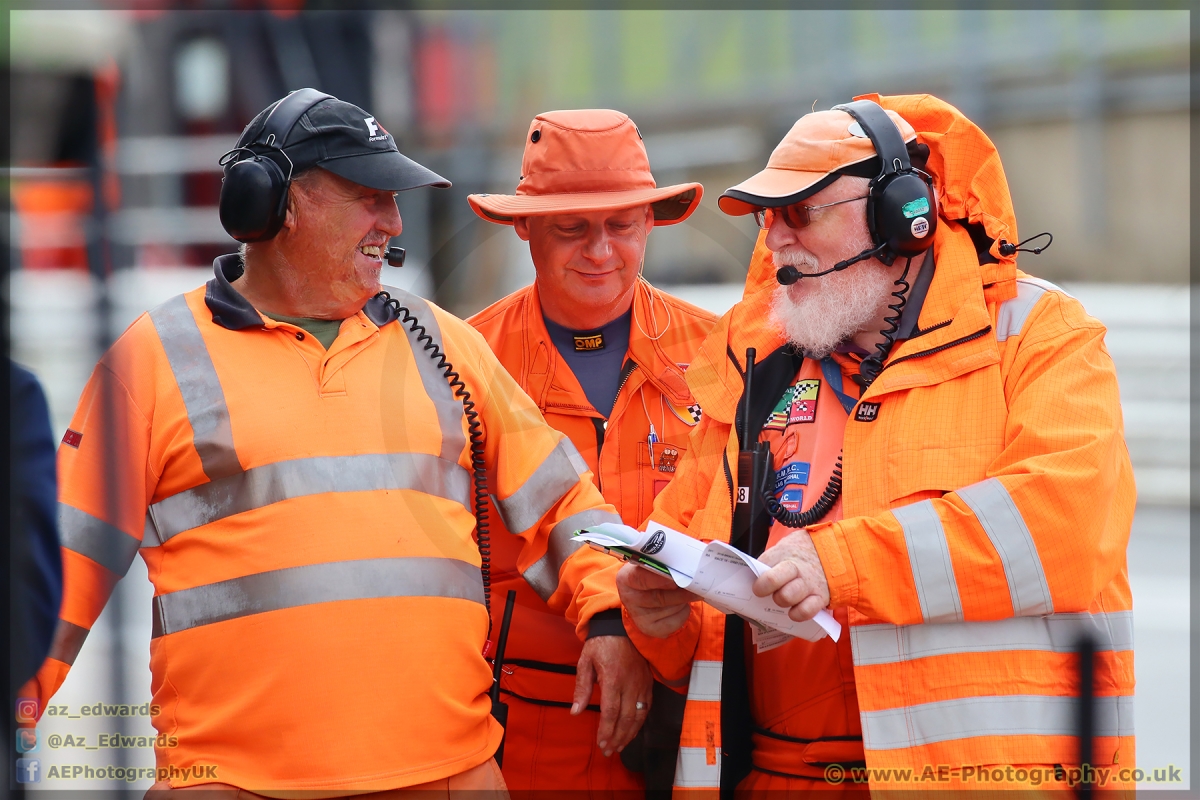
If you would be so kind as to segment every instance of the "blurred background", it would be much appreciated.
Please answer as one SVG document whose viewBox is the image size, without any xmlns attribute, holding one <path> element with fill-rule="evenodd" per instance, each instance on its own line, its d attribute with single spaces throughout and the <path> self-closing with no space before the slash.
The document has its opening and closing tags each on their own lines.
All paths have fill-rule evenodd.
<svg viewBox="0 0 1200 800">
<path fill-rule="evenodd" d="M 478 221 L 464 199 L 471 192 L 513 192 L 529 121 L 541 110 L 600 106 L 626 111 L 640 127 L 658 184 L 700 180 L 708 190 L 700 210 L 685 223 L 653 232 L 645 272 L 653 283 L 719 313 L 738 300 L 756 230 L 749 218 L 726 218 L 715 206 L 719 192 L 762 167 L 774 145 L 799 116 L 867 92 L 936 94 L 968 113 L 997 144 L 1010 181 L 1021 233 L 1054 232 L 1053 248 L 1021 262 L 1024 270 L 1060 283 L 1109 327 L 1108 345 L 1119 368 L 1129 444 L 1141 498 L 1129 555 L 1136 621 L 1138 765 L 1149 770 L 1177 766 L 1189 786 L 1189 548 L 1189 107 L 1191 24 L 1187 11 L 441 11 L 255 10 L 249 1 L 243 11 L 9 11 L 12 150 L 9 301 L 13 358 L 35 371 L 47 388 L 55 430 L 64 430 L 98 354 L 142 311 L 208 280 L 213 257 L 236 249 L 218 222 L 219 158 L 258 111 L 290 90 L 310 85 L 368 109 L 396 138 L 402 151 L 454 181 L 452 190 L 417 190 L 399 196 L 408 261 L 402 270 L 385 267 L 385 283 L 404 286 L 465 317 L 533 280 L 528 248 L 508 228 Z M 42 748 L 43 776 L 53 764 L 151 766 L 149 748 L 93 749 L 98 732 L 153 733 L 147 717 L 85 718 L 84 704 L 149 701 L 150 587 L 139 559 L 110 602 L 57 699 L 71 714 L 42 719 L 42 736 L 86 735 L 84 747 Z M 44 780 L 43 788 L 102 788 L 112 783 Z"/>
</svg>

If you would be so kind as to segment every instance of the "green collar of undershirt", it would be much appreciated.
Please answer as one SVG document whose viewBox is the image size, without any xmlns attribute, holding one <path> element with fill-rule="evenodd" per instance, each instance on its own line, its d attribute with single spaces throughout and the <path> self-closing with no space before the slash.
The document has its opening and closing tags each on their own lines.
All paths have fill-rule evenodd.
<svg viewBox="0 0 1200 800">
<path fill-rule="evenodd" d="M 283 322 L 297 326 L 312 335 L 327 351 L 336 338 L 343 320 L 329 320 L 293 317 L 265 312 L 261 312 L 266 316 L 276 321 Z"/>
</svg>

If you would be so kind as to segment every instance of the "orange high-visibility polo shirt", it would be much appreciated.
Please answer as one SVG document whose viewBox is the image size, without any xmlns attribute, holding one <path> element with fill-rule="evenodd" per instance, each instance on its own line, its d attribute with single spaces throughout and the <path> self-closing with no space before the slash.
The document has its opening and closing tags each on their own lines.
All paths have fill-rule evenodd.
<svg viewBox="0 0 1200 800">
<path fill-rule="evenodd" d="M 488 629 L 475 526 L 468 424 L 462 403 L 426 349 L 425 335 L 441 347 L 471 394 L 482 428 L 493 519 L 519 513 L 525 522 L 517 532 L 493 531 L 517 544 L 516 571 L 536 574 L 551 609 L 581 629 L 600 610 L 616 608 L 613 559 L 569 542 L 574 529 L 617 517 L 593 486 L 588 465 L 567 438 L 551 429 L 472 327 L 408 292 L 391 291 L 423 326 L 415 333 L 378 297 L 345 321 L 328 351 L 298 327 L 263 317 L 229 284 L 242 270 L 237 255 L 217 259 L 215 279 L 140 316 L 104 356 L 93 373 L 59 454 L 65 595 L 55 650 L 35 681 L 42 706 L 54 694 L 117 581 L 140 551 L 154 586 L 151 663 L 155 727 L 178 745 L 156 749 L 158 768 L 212 766 L 205 779 L 254 791 L 309 790 L 319 793 L 384 790 L 431 781 L 472 768 L 493 756 L 503 731 L 489 714 L 490 667 L 482 654 Z"/>
</svg>

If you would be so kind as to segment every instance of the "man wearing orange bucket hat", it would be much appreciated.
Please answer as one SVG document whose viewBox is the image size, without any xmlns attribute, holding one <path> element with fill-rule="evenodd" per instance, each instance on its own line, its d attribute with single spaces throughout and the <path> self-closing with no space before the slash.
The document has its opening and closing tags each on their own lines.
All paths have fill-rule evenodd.
<svg viewBox="0 0 1200 800">
<path fill-rule="evenodd" d="M 703 189 L 697 182 L 657 188 L 639 130 L 625 114 L 609 110 L 574 110 L 540 113 L 528 128 L 519 184 L 514 195 L 470 195 L 471 208 L 486 221 L 510 225 L 530 247 L 537 281 L 505 298 L 468 320 L 482 333 L 502 363 L 539 406 L 550 425 L 568 435 L 593 470 L 605 498 L 616 507 L 626 525 L 640 525 L 649 514 L 655 496 L 669 483 L 701 413 L 683 375 L 715 318 L 710 314 L 654 288 L 640 275 L 648 235 L 654 226 L 681 223 L 698 207 Z M 503 770 L 510 789 L 636 790 L 644 785 L 669 787 L 674 768 L 683 696 L 660 684 L 651 689 L 651 672 L 626 635 L 619 611 L 594 616 L 583 644 L 571 625 L 548 609 L 534 571 L 516 572 L 519 538 L 494 536 L 493 557 L 497 591 L 518 590 L 502 687 L 510 706 Z M 627 751 L 623 749 L 649 716 L 644 733 Z M 502 521 L 514 535 L 525 523 L 506 518 Z M 615 571 L 594 578 L 613 582 Z M 566 552 L 577 544 L 559 542 Z"/>
</svg>

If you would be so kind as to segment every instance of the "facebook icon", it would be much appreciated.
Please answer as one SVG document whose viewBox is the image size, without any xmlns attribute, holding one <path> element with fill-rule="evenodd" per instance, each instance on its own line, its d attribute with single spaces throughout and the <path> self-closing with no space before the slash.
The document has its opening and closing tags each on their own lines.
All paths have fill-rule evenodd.
<svg viewBox="0 0 1200 800">
<path fill-rule="evenodd" d="M 18 783 L 22 784 L 35 783 L 40 782 L 40 763 L 39 759 L 21 758 L 16 760 L 16 778 Z"/>
</svg>

